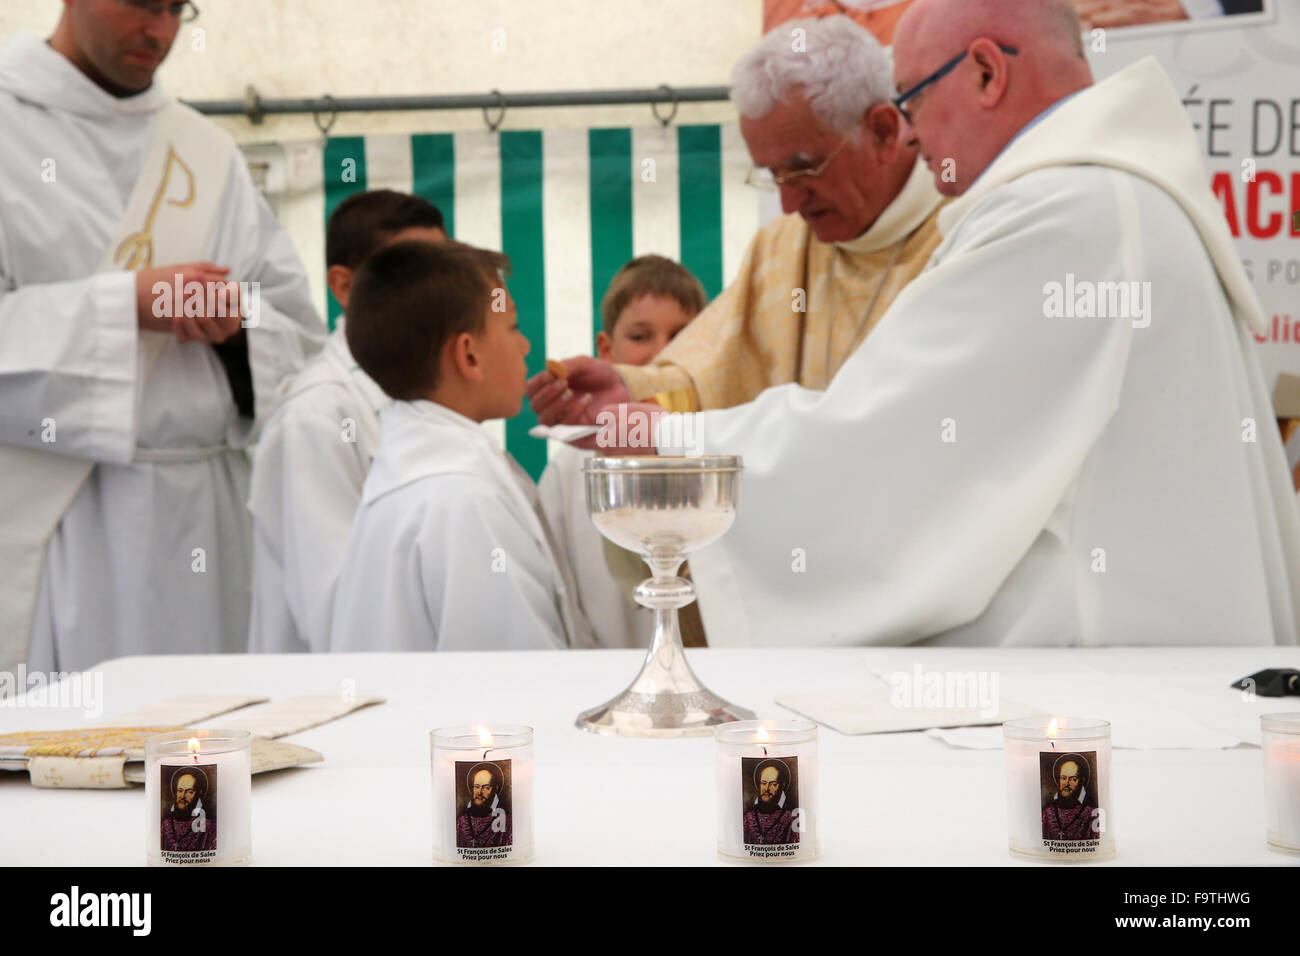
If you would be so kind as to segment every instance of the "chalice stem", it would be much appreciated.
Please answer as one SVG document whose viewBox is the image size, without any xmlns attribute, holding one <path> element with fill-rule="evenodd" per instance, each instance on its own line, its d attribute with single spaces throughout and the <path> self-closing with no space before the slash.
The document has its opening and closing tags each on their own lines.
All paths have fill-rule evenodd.
<svg viewBox="0 0 1300 956">
<path fill-rule="evenodd" d="M 678 620 L 678 607 L 655 609 L 655 625 L 652 639 L 638 684 L 653 684 L 653 692 L 687 692 L 696 688 L 699 683 L 685 658 Z"/>
<path fill-rule="evenodd" d="M 697 690 L 701 685 L 691 669 L 684 653 L 678 618 L 678 609 L 696 600 L 692 582 L 675 575 L 683 562 L 682 556 L 647 558 L 655 576 L 643 582 L 633 591 L 637 602 L 655 611 L 655 627 L 642 670 L 630 689 L 644 693 L 687 693 Z"/>
</svg>

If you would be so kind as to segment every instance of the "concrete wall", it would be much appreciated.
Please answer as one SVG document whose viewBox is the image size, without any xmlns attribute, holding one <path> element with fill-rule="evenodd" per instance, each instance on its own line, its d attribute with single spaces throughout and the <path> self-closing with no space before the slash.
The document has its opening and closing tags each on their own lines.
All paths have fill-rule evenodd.
<svg viewBox="0 0 1300 956">
<path fill-rule="evenodd" d="M 264 97 L 289 96 L 472 93 L 633 87 L 727 85 L 732 63 L 761 36 L 762 0 L 494 0 L 198 0 L 202 15 L 183 29 L 159 76 L 168 90 L 185 99 L 240 99 L 251 82 Z M 341 115 L 333 135 L 483 128 L 479 111 Z M 651 124 L 649 107 L 515 110 L 506 117 L 504 129 Z M 61 0 L 5 0 L 0 6 L 0 41 L 20 30 L 48 37 L 61 12 Z M 283 117 L 253 127 L 240 117 L 222 122 L 241 142 L 301 140 L 317 134 L 310 117 Z M 736 116 L 728 103 L 681 106 L 680 122 L 729 122 Z"/>
</svg>

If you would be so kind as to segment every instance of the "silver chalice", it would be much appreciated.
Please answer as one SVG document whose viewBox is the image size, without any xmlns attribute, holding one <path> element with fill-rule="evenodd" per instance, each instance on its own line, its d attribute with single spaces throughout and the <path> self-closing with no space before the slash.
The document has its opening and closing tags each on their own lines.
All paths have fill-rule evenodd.
<svg viewBox="0 0 1300 956">
<path fill-rule="evenodd" d="M 686 661 L 678 621 L 678 610 L 696 598 L 693 584 L 677 574 L 687 554 L 714 542 L 732 526 L 738 504 L 743 466 L 740 457 L 651 457 L 591 458 L 584 465 L 587 507 L 597 529 L 613 543 L 642 555 L 653 575 L 632 590 L 636 602 L 655 611 L 654 634 L 641 671 L 627 689 L 603 705 L 580 713 L 576 725 L 591 732 L 643 737 L 673 737 L 711 733 L 713 725 L 755 717 L 753 713 L 723 700 L 703 686 Z"/>
</svg>

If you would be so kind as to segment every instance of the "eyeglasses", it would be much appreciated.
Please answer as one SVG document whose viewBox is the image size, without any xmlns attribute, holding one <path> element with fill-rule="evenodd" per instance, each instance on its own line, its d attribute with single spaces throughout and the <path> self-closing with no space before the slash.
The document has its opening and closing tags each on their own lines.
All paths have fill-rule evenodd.
<svg viewBox="0 0 1300 956">
<path fill-rule="evenodd" d="M 847 146 L 849 141 L 845 139 L 818 165 L 810 168 L 793 170 L 786 173 L 776 174 L 766 167 L 752 166 L 745 180 L 745 184 L 759 189 L 774 190 L 785 184 L 802 179 L 813 179 L 821 176 L 840 152 Z"/>
<path fill-rule="evenodd" d="M 168 3 L 157 0 L 119 0 L 120 3 L 142 13 L 146 13 L 154 17 L 166 14 L 174 20 L 181 22 L 191 22 L 199 16 L 199 9 L 189 0 L 178 3 Z"/>
<path fill-rule="evenodd" d="M 969 54 L 969 48 L 949 61 L 933 73 L 892 101 L 903 117 L 910 123 L 914 121 L 912 115 L 903 105 L 915 97 L 927 87 L 939 81 L 953 71 Z M 1004 53 L 1010 56 L 1018 55 L 1018 49 L 1013 47 L 999 44 L 998 48 Z"/>
</svg>

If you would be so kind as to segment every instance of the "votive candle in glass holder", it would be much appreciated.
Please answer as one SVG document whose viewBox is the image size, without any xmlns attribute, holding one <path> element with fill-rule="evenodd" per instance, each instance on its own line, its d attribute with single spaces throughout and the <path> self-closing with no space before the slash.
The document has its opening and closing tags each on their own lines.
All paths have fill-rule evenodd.
<svg viewBox="0 0 1300 956">
<path fill-rule="evenodd" d="M 1109 722 L 1095 719 L 1033 717 L 1010 721 L 1003 724 L 1006 755 L 1009 848 L 1012 856 L 1042 862 L 1093 862 L 1115 856 L 1115 844 L 1111 814 L 1111 743 Z"/>
<path fill-rule="evenodd" d="M 431 732 L 434 856 L 436 862 L 467 864 L 525 864 L 533 859 L 533 728 L 521 725 L 476 725 L 440 728 Z"/>
<path fill-rule="evenodd" d="M 717 747 L 716 763 L 718 858 L 731 862 L 776 863 L 813 860 L 819 855 L 817 723 L 800 718 L 727 722 L 713 728 Z"/>
<path fill-rule="evenodd" d="M 146 739 L 146 773 L 145 784 L 147 809 L 146 862 L 152 866 L 185 865 L 231 866 L 247 863 L 251 855 L 251 734 L 245 731 L 213 730 L 181 730 L 154 735 Z"/>
<path fill-rule="evenodd" d="M 1266 832 L 1269 849 L 1277 852 L 1300 855 L 1300 711 L 1261 715 L 1265 792 Z"/>
</svg>

